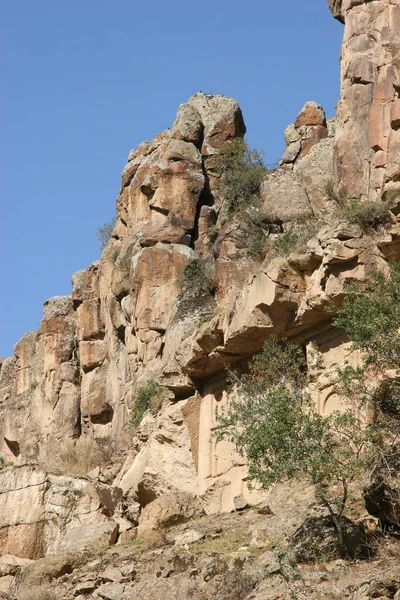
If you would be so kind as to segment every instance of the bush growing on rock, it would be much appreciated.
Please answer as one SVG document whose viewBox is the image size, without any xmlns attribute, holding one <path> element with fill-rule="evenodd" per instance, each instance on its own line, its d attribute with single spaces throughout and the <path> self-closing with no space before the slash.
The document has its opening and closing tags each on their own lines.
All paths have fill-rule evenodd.
<svg viewBox="0 0 400 600">
<path fill-rule="evenodd" d="M 270 338 L 265 344 L 263 351 L 252 360 L 249 374 L 238 380 L 237 393 L 226 409 L 217 413 L 217 439 L 225 438 L 234 443 L 238 452 L 247 458 L 249 480 L 265 489 L 278 482 L 296 479 L 305 479 L 314 486 L 316 497 L 327 510 L 337 532 L 339 548 L 344 555 L 347 550 L 342 517 L 347 501 L 349 482 L 358 476 L 364 464 L 363 448 L 367 442 L 369 431 L 351 409 L 324 416 L 318 413 L 305 389 L 308 380 L 304 354 L 300 346 Z"/>
<path fill-rule="evenodd" d="M 273 253 L 278 256 L 286 257 L 291 253 L 305 251 L 307 243 L 311 238 L 315 236 L 320 225 L 319 221 L 302 217 L 296 219 L 292 222 L 287 230 L 276 238 L 273 243 Z"/>
<path fill-rule="evenodd" d="M 387 223 L 390 219 L 390 212 L 388 206 L 383 201 L 367 202 L 363 202 L 353 199 L 346 205 L 339 209 L 337 213 L 339 217 L 345 219 L 350 223 L 360 225 L 363 229 L 376 226 Z"/>
<path fill-rule="evenodd" d="M 263 153 L 255 149 L 250 149 L 245 140 L 241 138 L 236 138 L 232 141 L 227 143 L 217 158 L 217 171 L 220 176 L 218 187 L 218 191 L 226 201 L 231 212 L 241 208 L 246 208 L 257 203 L 259 200 L 260 185 L 267 173 L 267 169 L 264 163 Z"/>
<path fill-rule="evenodd" d="M 100 227 L 97 229 L 96 236 L 100 244 L 100 248 L 101 252 L 104 249 L 108 242 L 112 237 L 112 233 L 116 225 L 118 218 L 116 214 L 110 221 L 106 222 Z"/>
<path fill-rule="evenodd" d="M 182 279 L 179 283 L 184 290 L 191 290 L 196 294 L 207 293 L 214 294 L 215 290 L 215 284 L 214 273 L 212 267 L 204 262 L 203 260 L 195 259 L 186 267 Z"/>
<path fill-rule="evenodd" d="M 149 380 L 147 383 L 140 387 L 138 389 L 133 399 L 133 414 L 130 420 L 130 424 L 135 427 L 138 427 L 146 411 L 152 409 L 156 408 L 162 399 L 164 394 L 163 388 L 154 380 Z"/>
<path fill-rule="evenodd" d="M 337 311 L 334 324 L 344 330 L 352 342 L 352 348 L 361 352 L 361 364 L 357 366 L 346 365 L 337 371 L 335 383 L 337 392 L 369 414 L 371 438 L 370 452 L 372 465 L 372 487 L 378 488 L 385 478 L 398 478 L 399 470 L 399 453 L 398 436 L 400 421 L 400 379 L 399 375 L 400 353 L 400 264 L 393 262 L 389 264 L 389 273 L 374 272 L 369 282 L 350 286 L 342 306 Z M 392 481 L 388 487 L 395 486 L 400 498 L 400 488 L 397 481 Z M 400 511 L 400 502 L 396 503 Z"/>
</svg>

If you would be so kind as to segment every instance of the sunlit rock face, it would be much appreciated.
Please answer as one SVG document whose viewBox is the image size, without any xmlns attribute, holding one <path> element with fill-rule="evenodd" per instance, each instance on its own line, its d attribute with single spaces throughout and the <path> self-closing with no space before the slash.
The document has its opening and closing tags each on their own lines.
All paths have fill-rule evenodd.
<svg viewBox="0 0 400 600">
<path fill-rule="evenodd" d="M 33 558 L 72 547 L 78 520 L 85 524 L 85 544 L 113 544 L 119 525 L 127 536 L 139 510 L 165 494 L 200 495 L 207 514 L 232 510 L 235 495 L 255 503 L 265 498 L 263 492 L 248 490 L 246 463 L 229 442 L 215 441 L 216 409 L 229 401 L 228 370 L 244 367 L 270 335 L 284 336 L 303 344 L 313 376 L 312 397 L 323 415 L 339 407 L 328 375 L 336 366 L 350 360 L 347 340 L 331 326 L 330 303 L 341 303 L 347 283 L 364 280 L 374 267 L 385 268 L 387 258 L 400 255 L 400 227 L 393 213 L 389 225 L 370 234 L 337 218 L 337 204 L 328 190 L 335 178 L 354 197 L 374 198 L 397 183 L 397 120 L 395 31 L 399 7 L 384 1 L 364 3 L 331 2 L 332 13 L 346 23 L 342 60 L 342 97 L 337 118 L 328 120 L 318 102 L 308 101 L 285 131 L 286 150 L 279 167 L 264 174 L 258 205 L 229 213 L 218 170 L 218 155 L 227 143 L 244 136 L 246 129 L 240 108 L 234 99 L 199 92 L 179 107 L 173 127 L 131 151 L 123 171 L 117 204 L 118 222 L 99 261 L 72 276 L 72 295 L 48 299 L 39 330 L 25 334 L 15 347 L 15 356 L 0 361 L 0 456 L 16 465 L 4 470 L 4 494 L 0 491 L 1 526 L 0 551 Z M 137 392 L 151 379 L 164 390 L 137 428 L 130 424 Z M 301 247 L 289 247 L 279 256 L 273 246 L 298 222 L 314 225 Z M 187 267 L 197 260 L 200 268 L 198 277 L 187 282 Z M 261 239 L 263 251 L 252 251 Z M 86 525 L 93 524 L 93 541 Z"/>
<path fill-rule="evenodd" d="M 367 2 L 359 0 L 329 0 L 329 5 L 334 16 L 345 23 L 341 55 L 341 98 L 337 107 L 335 153 L 335 176 L 337 181 L 344 186 L 349 197 L 374 200 L 398 186 L 400 178 L 399 162 L 400 120 L 399 80 L 400 50 L 400 7 L 398 3 L 387 0 Z"/>
</svg>

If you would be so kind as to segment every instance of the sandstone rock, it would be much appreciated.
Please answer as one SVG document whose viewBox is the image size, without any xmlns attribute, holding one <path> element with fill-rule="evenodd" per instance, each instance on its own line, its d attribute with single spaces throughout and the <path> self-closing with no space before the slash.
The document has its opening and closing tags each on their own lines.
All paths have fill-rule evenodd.
<svg viewBox="0 0 400 600">
<path fill-rule="evenodd" d="M 139 520 L 138 535 L 140 537 L 144 536 L 149 532 L 160 529 L 165 529 L 177 524 L 182 523 L 195 517 L 201 516 L 204 512 L 202 502 L 200 498 L 186 492 L 179 492 L 172 494 L 167 494 L 158 498 L 146 506 L 143 511 Z"/>
<path fill-rule="evenodd" d="M 128 492 L 139 500 L 140 504 L 144 506 L 158 497 L 169 492 L 179 490 L 193 494 L 197 493 L 197 474 L 191 451 L 191 442 L 189 432 L 182 411 L 187 401 L 182 401 L 174 404 L 166 403 L 157 419 L 154 429 L 147 442 L 141 450 L 134 458 L 128 457 L 123 470 L 115 483 L 123 489 L 124 493 Z M 133 519 L 137 518 L 137 504 Z"/>
<path fill-rule="evenodd" d="M 243 495 L 238 495 L 233 498 L 233 502 L 235 510 L 237 511 L 241 511 L 249 507 L 248 501 L 246 499 Z"/>
<path fill-rule="evenodd" d="M 111 521 L 103 523 L 90 523 L 73 527 L 69 527 L 65 535 L 62 539 L 59 548 L 60 552 L 67 553 L 85 549 L 89 550 L 98 551 L 105 549 L 116 543 L 118 532 L 118 523 Z"/>
<path fill-rule="evenodd" d="M 309 100 L 304 106 L 298 115 L 294 124 L 294 128 L 297 130 L 303 126 L 326 126 L 326 118 L 325 113 L 322 107 L 315 102 Z"/>
<path fill-rule="evenodd" d="M 270 172 L 264 180 L 261 187 L 262 212 L 270 223 L 283 222 L 290 221 L 299 217 L 308 217 L 312 216 L 312 211 L 307 193 L 297 176 L 293 172 L 281 169 L 278 169 Z"/>
<path fill-rule="evenodd" d="M 0 556 L 0 577 L 3 577 L 7 575 L 15 575 L 16 571 L 21 567 L 23 567 L 32 564 L 33 561 L 30 559 L 26 559 L 16 556 L 8 554 Z"/>
<path fill-rule="evenodd" d="M 171 137 L 175 139 L 191 142 L 198 147 L 201 145 L 204 126 L 200 114 L 196 108 L 188 103 L 189 104 L 182 104 L 179 106 L 176 119 L 171 131 Z"/>
<path fill-rule="evenodd" d="M 176 546 L 185 546 L 189 544 L 194 543 L 199 541 L 205 537 L 202 533 L 194 529 L 188 530 L 176 536 L 174 542 Z"/>
<path fill-rule="evenodd" d="M 312 101 L 308 101 L 304 106 L 298 115 L 294 124 L 289 126 L 285 132 L 286 150 L 279 164 L 285 169 L 292 169 L 294 164 L 304 157 L 308 155 L 312 148 L 322 140 L 328 137 L 329 133 L 324 110 L 320 105 Z"/>
<path fill-rule="evenodd" d="M 7 593 L 9 590 L 15 578 L 11 575 L 6 575 L 1 577 L 0 578 L 0 593 Z"/>
<path fill-rule="evenodd" d="M 344 19 L 342 11 L 342 6 L 343 0 L 328 0 L 328 5 L 334 17 L 344 23 Z"/>
<path fill-rule="evenodd" d="M 96 596 L 104 599 L 105 600 L 122 600 L 125 587 L 124 585 L 117 583 L 107 583 L 100 586 L 96 591 Z"/>
<path fill-rule="evenodd" d="M 243 137 L 246 131 L 241 111 L 236 101 L 225 96 L 201 93 L 197 93 L 189 98 L 188 104 L 196 109 L 200 115 L 204 128 L 204 137 L 201 151 L 203 155 L 209 155 L 220 149 L 227 141 L 236 137 Z"/>
<path fill-rule="evenodd" d="M 104 343 L 101 341 L 83 341 L 79 343 L 80 356 L 80 360 L 83 370 L 88 371 L 93 369 L 98 366 L 102 364 L 106 357 L 106 349 Z"/>
<path fill-rule="evenodd" d="M 329 4 L 334 16 L 345 22 L 344 38 L 341 55 L 341 81 L 342 97 L 338 107 L 335 147 L 335 177 L 346 189 L 348 197 L 375 200 L 381 196 L 389 182 L 397 179 L 398 169 L 396 115 L 396 70 L 399 41 L 397 36 L 399 7 L 387 1 L 377 3 L 345 2 L 334 0 L 329 0 Z"/>
<path fill-rule="evenodd" d="M 12 469 L 6 469 L 0 472 L 0 500 L 2 508 L 0 519 L 0 549 L 3 554 L 11 553 L 19 557 L 36 559 L 50 553 L 59 551 L 60 538 L 64 538 L 68 541 L 62 543 L 62 548 L 74 549 L 74 544 L 86 543 L 89 533 L 85 539 L 83 535 L 77 535 L 78 529 L 90 531 L 96 536 L 96 526 L 102 533 L 102 527 L 112 529 L 102 510 L 113 511 L 121 496 L 120 490 L 112 489 L 97 483 L 98 489 L 90 483 L 82 479 L 50 475 L 33 467 L 26 466 Z M 113 531 L 117 526 L 112 523 Z"/>
</svg>

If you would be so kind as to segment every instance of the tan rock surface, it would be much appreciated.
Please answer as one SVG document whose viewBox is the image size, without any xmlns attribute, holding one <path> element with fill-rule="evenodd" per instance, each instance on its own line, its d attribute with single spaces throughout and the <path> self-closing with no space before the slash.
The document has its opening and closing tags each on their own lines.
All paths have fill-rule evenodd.
<svg viewBox="0 0 400 600">
<path fill-rule="evenodd" d="M 358 198 L 373 200 L 381 196 L 392 180 L 397 180 L 398 170 L 397 93 L 397 67 L 399 50 L 398 29 L 400 18 L 400 6 L 388 0 L 377 2 L 330 2 L 330 7 L 334 15 L 345 21 L 345 27 L 341 58 L 341 99 L 338 106 L 336 139 L 335 144 L 335 172 L 336 180 L 345 186 L 348 196 Z"/>
<path fill-rule="evenodd" d="M 192 494 L 185 492 L 176 492 L 178 493 L 168 494 L 161 496 L 146 506 L 143 511 L 139 520 L 138 537 L 144 536 L 149 532 L 168 528 L 194 518 L 201 516 L 204 512 L 202 502 L 200 498 Z"/>
</svg>

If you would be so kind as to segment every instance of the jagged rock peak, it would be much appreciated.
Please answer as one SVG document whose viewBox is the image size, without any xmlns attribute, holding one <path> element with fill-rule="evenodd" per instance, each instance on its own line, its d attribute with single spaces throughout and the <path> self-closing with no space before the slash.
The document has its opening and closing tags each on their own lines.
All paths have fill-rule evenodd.
<svg viewBox="0 0 400 600">
<path fill-rule="evenodd" d="M 287 169 L 292 169 L 295 162 L 305 157 L 315 145 L 330 135 L 325 112 L 322 106 L 314 101 L 307 101 L 298 114 L 294 123 L 288 126 L 284 133 L 286 144 L 286 150 L 280 162 L 280 166 Z"/>
<path fill-rule="evenodd" d="M 343 23 L 344 23 L 344 18 L 342 12 L 342 8 L 343 0 L 328 0 L 328 5 L 334 17 Z"/>
</svg>

